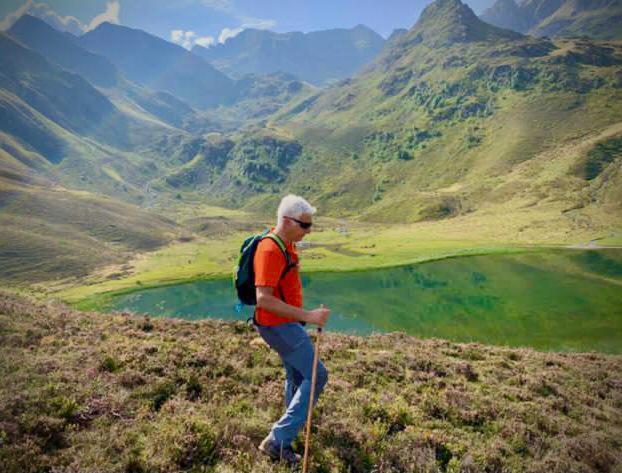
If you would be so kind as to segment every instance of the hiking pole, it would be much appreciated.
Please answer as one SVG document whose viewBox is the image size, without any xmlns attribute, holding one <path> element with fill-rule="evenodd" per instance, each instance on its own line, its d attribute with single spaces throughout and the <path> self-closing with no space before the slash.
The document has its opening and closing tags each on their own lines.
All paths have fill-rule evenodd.
<svg viewBox="0 0 622 473">
<path fill-rule="evenodd" d="M 322 327 L 318 327 L 317 332 L 316 341 L 313 364 L 311 388 L 306 425 L 305 444 L 302 473 L 307 473 L 309 447 L 311 424 L 314 397 L 317 374 L 317 369 L 319 358 L 319 351 L 320 339 L 322 331 Z"/>
</svg>

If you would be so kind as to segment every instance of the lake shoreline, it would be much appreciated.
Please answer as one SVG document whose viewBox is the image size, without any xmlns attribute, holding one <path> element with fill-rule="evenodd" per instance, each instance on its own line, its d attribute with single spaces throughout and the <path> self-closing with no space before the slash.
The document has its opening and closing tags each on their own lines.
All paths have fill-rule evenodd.
<svg viewBox="0 0 622 473">
<path fill-rule="evenodd" d="M 580 249 L 555 245 L 526 245 L 522 246 L 491 248 L 487 250 L 475 249 L 471 252 L 459 250 L 452 254 L 420 258 L 414 258 L 399 264 L 386 264 L 354 267 L 350 268 L 318 269 L 304 270 L 303 274 L 360 272 L 396 268 L 418 264 L 422 264 L 456 258 L 461 258 L 473 256 L 516 254 L 552 250 Z M 163 288 L 172 286 L 190 284 L 201 281 L 210 281 L 231 279 L 233 274 L 218 273 L 207 275 L 203 274 L 188 278 L 172 279 L 137 285 L 116 290 L 102 292 L 86 298 L 74 300 L 60 297 L 62 301 L 79 310 L 89 310 L 102 311 L 106 310 L 110 300 L 122 295 L 126 295 L 145 290 Z M 71 289 L 81 288 L 77 286 Z"/>
<path fill-rule="evenodd" d="M 438 259 L 415 264 L 376 268 L 363 271 L 320 271 L 304 273 L 302 279 L 305 295 L 305 307 L 312 308 L 324 304 L 332 310 L 330 330 L 347 334 L 364 335 L 400 331 L 415 337 L 445 339 L 463 343 L 478 342 L 499 346 L 526 347 L 550 351 L 593 351 L 618 354 L 622 338 L 614 335 L 622 330 L 622 321 L 618 317 L 622 299 L 619 289 L 622 284 L 622 253 L 618 250 L 581 251 L 555 248 L 501 253 L 473 254 L 470 258 L 456 257 Z M 101 299 L 100 311 L 126 311 L 159 317 L 192 320 L 211 318 L 226 320 L 245 320 L 252 315 L 252 308 L 236 306 L 235 292 L 229 279 L 220 279 L 185 281 L 181 284 L 163 285 L 139 291 L 132 290 Z"/>
<path fill-rule="evenodd" d="M 386 264 L 350 267 L 311 269 L 304 270 L 303 274 L 338 273 L 371 271 L 394 268 L 440 261 L 450 259 L 477 256 L 515 254 L 528 253 L 535 253 L 543 251 L 596 251 L 610 249 L 622 250 L 622 245 L 597 246 L 592 242 L 573 245 L 543 245 L 531 244 L 483 249 L 479 248 L 471 250 L 460 249 L 450 254 L 426 257 L 416 257 L 399 264 Z M 200 274 L 187 278 L 178 278 L 138 284 L 114 290 L 106 291 L 82 298 L 57 297 L 62 301 L 79 310 L 88 310 L 103 311 L 108 309 L 111 300 L 117 297 L 150 289 L 155 289 L 204 281 L 224 280 L 232 278 L 232 273 L 222 273 Z M 89 286 L 73 286 L 70 291 L 78 290 Z"/>
</svg>

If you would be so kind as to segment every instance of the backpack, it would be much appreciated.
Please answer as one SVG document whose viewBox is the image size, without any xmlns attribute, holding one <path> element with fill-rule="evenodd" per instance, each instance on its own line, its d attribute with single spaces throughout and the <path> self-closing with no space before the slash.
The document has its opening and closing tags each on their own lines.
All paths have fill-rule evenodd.
<svg viewBox="0 0 622 473">
<path fill-rule="evenodd" d="M 267 230 L 261 234 L 257 234 L 247 238 L 241 246 L 238 264 L 234 272 L 234 283 L 240 302 L 245 305 L 256 305 L 256 291 L 253 261 L 259 242 L 265 238 L 273 240 L 284 254 L 286 261 L 286 266 L 279 279 L 279 281 L 296 265 L 287 251 L 284 243 L 281 238 Z M 281 289 L 279 288 L 282 301 L 286 301 Z"/>
</svg>

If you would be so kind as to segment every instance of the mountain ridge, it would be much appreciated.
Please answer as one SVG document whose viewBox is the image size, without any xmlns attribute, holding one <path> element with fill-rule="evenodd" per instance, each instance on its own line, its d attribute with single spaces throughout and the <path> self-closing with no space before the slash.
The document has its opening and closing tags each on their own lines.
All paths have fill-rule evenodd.
<svg viewBox="0 0 622 473">
<path fill-rule="evenodd" d="M 497 0 L 495 4 L 484 12 L 480 17 L 485 21 L 500 27 L 508 28 L 521 33 L 537 36 L 553 36 L 568 37 L 585 35 L 597 39 L 611 40 L 616 39 L 622 39 L 622 0 L 524 0 L 518 4 L 513 0 Z"/>
<path fill-rule="evenodd" d="M 171 93 L 192 105 L 201 108 L 208 108 L 229 102 L 233 91 L 233 83 L 231 79 L 218 71 L 205 61 L 179 46 L 140 30 L 104 22 L 95 29 L 86 33 L 78 38 L 78 44 L 94 53 L 104 56 L 119 68 L 129 79 L 153 89 Z"/>
<path fill-rule="evenodd" d="M 519 34 L 490 25 L 480 20 L 470 8 L 459 0 L 437 0 L 426 7 L 414 27 L 404 36 L 410 45 L 415 45 L 422 43 L 430 47 L 448 46 L 454 43 L 463 42 L 494 41 L 520 39 Z"/>
<path fill-rule="evenodd" d="M 350 76 L 367 63 L 382 49 L 385 39 L 363 24 L 349 29 L 341 28 L 305 33 L 299 32 L 279 33 L 255 29 L 246 29 L 234 37 L 221 44 L 207 48 L 196 46 L 191 50 L 225 72 L 237 78 L 247 73 L 262 74 L 285 72 L 318 86 Z"/>
<path fill-rule="evenodd" d="M 53 56 L 55 61 L 66 69 L 73 70 L 95 85 L 106 87 L 114 86 L 117 81 L 117 72 L 112 63 L 105 58 L 89 52 L 76 45 L 77 37 L 70 34 L 57 31 L 46 22 L 36 17 L 27 14 L 20 17 L 7 32 L 10 35 L 29 47 L 37 51 L 45 57 Z"/>
</svg>

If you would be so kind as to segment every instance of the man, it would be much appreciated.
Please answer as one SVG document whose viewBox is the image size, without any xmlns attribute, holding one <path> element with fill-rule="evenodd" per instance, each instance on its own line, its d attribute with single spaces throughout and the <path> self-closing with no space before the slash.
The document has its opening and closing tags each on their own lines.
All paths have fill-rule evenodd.
<svg viewBox="0 0 622 473">
<path fill-rule="evenodd" d="M 316 209 L 300 196 L 288 195 L 282 199 L 277 212 L 277 226 L 270 231 L 283 242 L 289 256 L 290 266 L 279 244 L 271 238 L 264 238 L 258 245 L 254 259 L 254 266 L 257 304 L 255 314 L 255 325 L 260 335 L 280 356 L 286 373 L 285 388 L 285 399 L 286 411 L 272 427 L 271 431 L 258 448 L 274 460 L 281 459 L 292 465 L 300 463 L 300 456 L 293 452 L 292 443 L 305 421 L 309 402 L 314 354 L 314 349 L 310 338 L 300 322 L 324 326 L 331 311 L 323 306 L 309 311 L 303 309 L 302 287 L 298 265 L 298 256 L 293 243 L 300 241 L 311 231 L 312 219 Z M 317 378 L 314 399 L 315 404 L 327 381 L 327 370 L 320 360 L 317 369 Z"/>
</svg>

